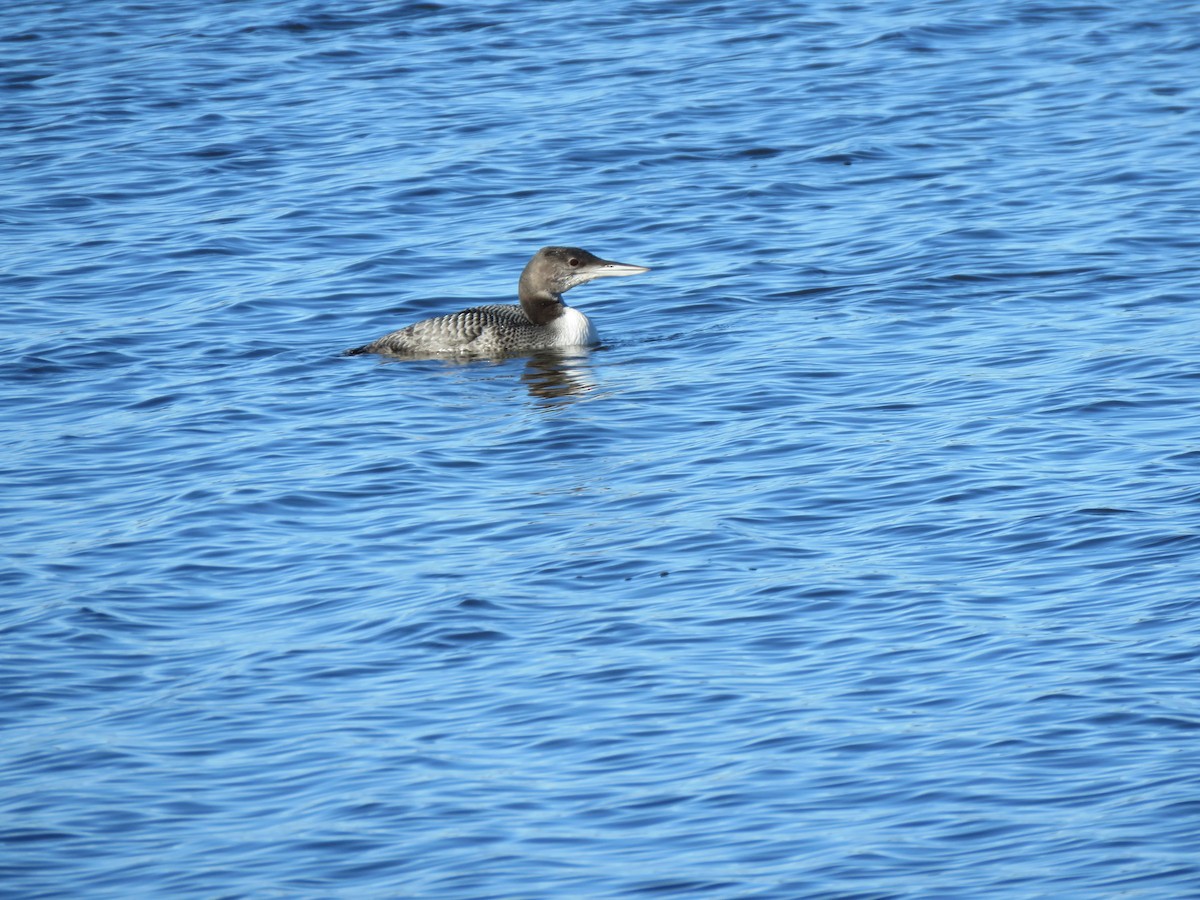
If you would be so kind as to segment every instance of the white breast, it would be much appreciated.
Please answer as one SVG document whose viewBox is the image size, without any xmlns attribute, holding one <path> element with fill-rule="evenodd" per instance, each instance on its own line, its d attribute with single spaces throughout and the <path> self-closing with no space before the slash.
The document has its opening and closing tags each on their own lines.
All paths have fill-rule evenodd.
<svg viewBox="0 0 1200 900">
<path fill-rule="evenodd" d="M 561 315 L 546 326 L 553 334 L 553 346 L 559 347 L 574 346 L 586 346 L 598 343 L 599 339 L 597 333 L 589 319 L 577 309 L 570 307 L 566 307 Z"/>
</svg>

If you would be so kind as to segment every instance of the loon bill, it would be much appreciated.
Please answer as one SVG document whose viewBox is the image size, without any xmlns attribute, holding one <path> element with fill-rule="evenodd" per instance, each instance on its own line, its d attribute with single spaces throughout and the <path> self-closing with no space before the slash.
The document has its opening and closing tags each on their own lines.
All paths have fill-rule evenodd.
<svg viewBox="0 0 1200 900">
<path fill-rule="evenodd" d="M 562 294 L 573 287 L 600 277 L 635 275 L 650 270 L 646 267 L 602 260 L 584 249 L 569 247 L 544 247 L 537 252 L 525 267 L 520 277 L 518 293 L 520 304 L 497 304 L 480 306 L 418 322 L 384 336 L 368 344 L 346 351 L 347 355 L 374 353 L 403 356 L 417 354 L 459 354 L 494 356 L 597 344 L 598 335 L 590 320 L 582 313 L 564 303 Z"/>
</svg>

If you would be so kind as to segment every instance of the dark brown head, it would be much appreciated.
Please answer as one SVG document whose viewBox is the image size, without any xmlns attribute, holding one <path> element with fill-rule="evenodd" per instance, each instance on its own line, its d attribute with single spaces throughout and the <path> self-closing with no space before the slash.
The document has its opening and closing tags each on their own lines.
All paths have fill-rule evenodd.
<svg viewBox="0 0 1200 900">
<path fill-rule="evenodd" d="M 625 264 L 603 260 L 585 250 L 571 247 L 544 247 L 535 254 L 521 274 L 519 285 L 519 296 L 524 310 L 536 324 L 546 324 L 561 314 L 563 303 L 561 295 L 571 288 L 596 278 L 603 277 L 632 275 L 648 271 L 647 267 Z"/>
</svg>

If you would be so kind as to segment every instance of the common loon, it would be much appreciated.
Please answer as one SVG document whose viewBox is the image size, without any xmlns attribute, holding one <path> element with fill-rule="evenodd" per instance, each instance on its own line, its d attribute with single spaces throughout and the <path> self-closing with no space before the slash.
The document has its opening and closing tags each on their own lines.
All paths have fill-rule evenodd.
<svg viewBox="0 0 1200 900">
<path fill-rule="evenodd" d="M 399 355 L 452 353 L 491 356 L 596 344 L 599 338 L 590 320 L 581 312 L 564 304 L 562 294 L 571 288 L 599 277 L 632 275 L 648 271 L 647 267 L 605 261 L 585 250 L 569 247 L 544 247 L 537 252 L 523 270 L 519 282 L 520 305 L 506 304 L 485 305 L 421 321 L 386 335 L 368 344 L 346 351 L 347 355 L 374 353 Z"/>
</svg>

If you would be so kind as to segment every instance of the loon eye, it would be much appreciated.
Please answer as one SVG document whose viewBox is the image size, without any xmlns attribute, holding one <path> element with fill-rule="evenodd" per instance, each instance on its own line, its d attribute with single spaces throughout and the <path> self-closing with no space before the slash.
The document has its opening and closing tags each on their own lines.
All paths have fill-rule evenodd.
<svg viewBox="0 0 1200 900">
<path fill-rule="evenodd" d="M 568 265 L 573 268 L 580 266 L 580 260 L 575 257 L 570 257 L 568 260 Z"/>
</svg>

